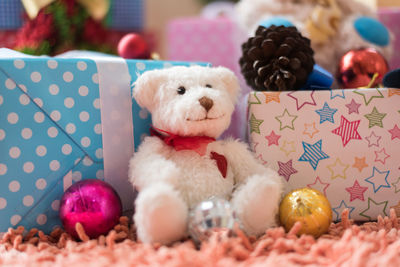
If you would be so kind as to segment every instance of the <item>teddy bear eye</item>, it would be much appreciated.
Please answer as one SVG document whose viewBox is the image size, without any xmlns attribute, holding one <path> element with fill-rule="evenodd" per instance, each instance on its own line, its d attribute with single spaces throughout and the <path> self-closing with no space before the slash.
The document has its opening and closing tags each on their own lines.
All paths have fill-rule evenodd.
<svg viewBox="0 0 400 267">
<path fill-rule="evenodd" d="M 177 89 L 177 93 L 181 95 L 185 94 L 186 90 L 186 88 L 182 86 L 181 86 Z"/>
<path fill-rule="evenodd" d="M 208 88 L 212 88 L 213 87 L 209 84 L 206 84 L 207 89 Z"/>
</svg>

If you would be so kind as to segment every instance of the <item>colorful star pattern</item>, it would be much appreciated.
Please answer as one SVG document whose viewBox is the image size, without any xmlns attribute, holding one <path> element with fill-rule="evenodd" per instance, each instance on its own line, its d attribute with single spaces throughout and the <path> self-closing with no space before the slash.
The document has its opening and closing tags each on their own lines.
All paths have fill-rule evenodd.
<svg viewBox="0 0 400 267">
<path fill-rule="evenodd" d="M 367 91 L 362 90 L 358 90 L 352 91 L 355 93 L 362 96 L 364 100 L 365 105 L 367 106 L 371 103 L 373 99 L 378 98 L 384 98 L 383 94 L 382 93 L 379 89 L 375 88 L 376 91 L 374 95 L 371 96 L 371 90 L 365 90 Z M 367 98 L 367 97 L 369 96 L 371 97 L 368 99 Z M 366 92 L 368 92 L 368 96 L 366 94 Z"/>
<path fill-rule="evenodd" d="M 264 137 L 268 140 L 268 146 L 275 145 L 279 146 L 279 140 L 281 136 L 274 133 L 276 132 L 272 131 L 270 135 Z"/>
<path fill-rule="evenodd" d="M 290 141 L 290 142 L 286 140 L 284 140 L 283 144 L 280 148 L 280 150 L 284 152 L 287 155 L 285 156 L 290 156 L 288 155 L 294 152 L 296 152 L 295 145 L 295 141 Z"/>
<path fill-rule="evenodd" d="M 279 121 L 280 125 L 280 129 L 281 131 L 286 128 L 288 128 L 294 130 L 295 130 L 294 123 L 298 116 L 292 115 L 291 116 L 286 108 L 285 109 L 281 116 L 276 116 L 275 119 Z"/>
<path fill-rule="evenodd" d="M 307 187 L 312 188 L 324 193 L 325 197 L 326 196 L 326 192 L 327 188 L 331 185 L 329 183 L 325 183 L 321 181 L 320 177 L 317 176 L 313 184 L 307 184 Z"/>
<path fill-rule="evenodd" d="M 328 165 L 327 167 L 331 173 L 331 179 L 341 178 L 346 179 L 346 172 L 349 167 L 349 165 L 345 164 L 344 165 L 338 157 L 334 163 L 335 164 Z"/>
<path fill-rule="evenodd" d="M 379 141 L 381 140 L 381 136 L 378 136 L 372 131 L 371 135 L 367 137 L 364 138 L 368 141 L 368 147 L 370 147 L 374 146 L 379 147 Z"/>
<path fill-rule="evenodd" d="M 278 103 L 280 103 L 280 92 L 263 92 L 263 93 L 265 96 L 265 103 L 268 104 L 270 102 L 274 101 Z"/>
<path fill-rule="evenodd" d="M 285 178 L 286 181 L 288 182 L 290 178 L 291 175 L 296 173 L 298 172 L 297 170 L 293 168 L 292 164 L 292 160 L 289 160 L 289 161 L 285 163 L 278 161 L 279 171 L 278 169 L 278 174 Z"/>
<path fill-rule="evenodd" d="M 260 134 L 260 126 L 263 122 L 265 120 L 260 120 L 256 119 L 256 118 L 252 112 L 250 120 L 250 133 L 254 133 L 253 132 Z"/>
<path fill-rule="evenodd" d="M 294 99 L 295 99 L 296 103 L 297 111 L 298 111 L 303 107 L 308 104 L 309 105 L 315 106 L 316 104 L 314 97 L 313 98 L 314 91 L 293 91 L 295 92 L 288 93 L 288 96 Z M 295 94 L 299 94 L 299 97 L 294 96 Z"/>
<path fill-rule="evenodd" d="M 351 187 L 346 187 L 345 190 L 350 193 L 350 202 L 351 202 L 356 199 L 361 199 L 359 200 L 364 201 L 364 193 L 368 188 L 369 187 L 364 187 L 360 186 L 357 180 L 353 183 L 355 184 Z"/>
<path fill-rule="evenodd" d="M 325 102 L 323 108 L 321 109 L 315 110 L 316 113 L 319 114 L 320 118 L 320 124 L 321 124 L 326 121 L 328 121 L 332 123 L 334 123 L 334 118 L 333 118 L 335 113 L 336 113 L 338 109 L 334 109 L 330 108 L 327 102 Z"/>
<path fill-rule="evenodd" d="M 354 99 L 352 99 L 352 101 L 348 104 L 344 105 L 348 108 L 348 114 L 352 114 L 353 113 L 359 114 L 359 108 L 361 105 L 354 101 Z"/>
<path fill-rule="evenodd" d="M 373 200 L 373 199 L 369 197 L 368 200 L 368 205 L 367 209 L 363 210 L 360 214 L 361 216 L 365 217 L 369 220 L 371 220 L 373 216 L 373 214 L 385 214 L 383 215 L 387 216 L 386 210 L 388 203 L 388 201 L 377 202 Z M 377 212 L 375 211 L 379 210 L 382 212 Z M 373 211 L 372 212 L 372 213 L 369 212 Z"/>
<path fill-rule="evenodd" d="M 350 214 L 354 211 L 355 207 L 349 206 L 346 204 L 344 200 L 343 199 L 338 207 L 332 208 L 333 211 L 336 215 L 336 221 L 340 221 L 341 219 L 341 215 L 343 210 L 347 208 L 348 210 L 349 208 L 349 216 L 351 216 Z"/>
<path fill-rule="evenodd" d="M 348 144 L 350 140 L 354 139 L 356 140 L 360 140 L 362 139 L 360 135 L 357 131 L 360 123 L 360 120 L 355 121 L 351 122 L 347 120 L 344 116 L 342 116 L 340 126 L 331 132 L 335 134 L 341 136 L 342 140 L 343 146 L 344 147 Z"/>
<path fill-rule="evenodd" d="M 331 203 L 333 218 L 340 219 L 342 209 L 348 208 L 352 220 L 376 220 L 378 214 L 389 213 L 389 207 L 395 208 L 400 218 L 400 163 L 396 159 L 400 158 L 400 89 L 381 88 L 377 89 L 346 89 L 345 90 L 292 92 L 257 92 L 257 98 L 253 96 L 253 92 L 249 94 L 252 109 L 248 111 L 248 133 L 251 140 L 251 147 L 257 146 L 256 158 L 262 163 L 274 169 L 289 188 L 313 188 L 323 193 Z M 252 112 L 257 120 L 265 120 L 259 126 L 260 134 L 251 131 L 250 123 Z M 262 104 L 256 105 L 259 99 Z"/>
<path fill-rule="evenodd" d="M 303 135 L 307 135 L 311 138 L 313 138 L 315 134 L 316 134 L 320 131 L 317 129 L 316 130 L 315 122 L 314 122 L 310 124 L 305 123 L 304 126 L 305 126 L 305 130 L 303 131 Z"/>
<path fill-rule="evenodd" d="M 319 161 L 325 159 L 329 158 L 329 157 L 326 153 L 322 151 L 322 139 L 312 145 L 305 142 L 304 141 L 302 142 L 303 146 L 304 152 L 300 158 L 299 157 L 299 161 L 308 161 L 314 170 L 317 168 Z"/>
<path fill-rule="evenodd" d="M 345 99 L 345 97 L 344 90 L 330 90 L 330 99 L 335 99 L 333 98 L 339 97 Z"/>
<path fill-rule="evenodd" d="M 391 130 L 389 130 L 390 135 L 391 133 L 391 140 L 394 140 L 395 138 L 400 139 L 400 130 L 397 125 L 397 123 Z"/>
<path fill-rule="evenodd" d="M 384 113 L 379 113 L 376 107 L 374 107 L 371 113 L 364 115 L 369 121 L 369 128 L 371 128 L 374 126 L 378 126 L 382 128 L 383 128 L 383 121 L 382 123 L 383 118 L 388 114 Z"/>
<path fill-rule="evenodd" d="M 387 180 L 387 179 L 389 175 L 390 171 L 380 171 L 375 167 L 373 167 L 373 171 L 371 176 L 365 179 L 365 181 L 371 184 L 372 184 L 374 192 L 375 193 L 381 188 L 390 188 L 390 186 Z M 385 183 L 382 182 L 384 181 Z"/>
<path fill-rule="evenodd" d="M 400 90 L 398 89 L 388 89 L 388 97 L 392 97 L 394 95 L 400 95 Z"/>
<path fill-rule="evenodd" d="M 398 193 L 400 190 L 400 177 L 399 177 L 396 182 L 392 183 L 393 188 L 394 186 L 395 192 L 396 193 Z"/>
<path fill-rule="evenodd" d="M 366 164 L 366 157 L 361 157 L 363 158 L 354 157 L 355 161 L 353 165 L 352 166 L 353 168 L 357 168 L 359 171 L 360 172 L 365 168 L 369 166 L 370 165 Z"/>
<path fill-rule="evenodd" d="M 385 148 L 384 148 L 379 151 L 375 151 L 375 157 L 376 155 L 375 162 L 381 162 L 382 164 L 386 164 L 386 160 L 391 156 L 387 154 L 385 150 Z"/>
</svg>

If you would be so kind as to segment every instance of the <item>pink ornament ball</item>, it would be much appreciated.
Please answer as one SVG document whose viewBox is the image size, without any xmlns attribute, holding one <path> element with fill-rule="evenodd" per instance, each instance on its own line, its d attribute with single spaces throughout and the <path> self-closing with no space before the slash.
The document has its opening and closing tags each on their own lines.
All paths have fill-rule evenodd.
<svg viewBox="0 0 400 267">
<path fill-rule="evenodd" d="M 113 188 L 107 183 L 97 179 L 87 179 L 74 184 L 66 190 L 61 199 L 59 214 L 63 225 L 66 232 L 77 238 L 78 236 L 75 229 L 76 223 L 81 223 L 84 228 L 87 235 L 91 238 L 96 238 L 101 235 L 105 235 L 117 224 L 122 213 L 122 208 L 121 199 Z"/>
<path fill-rule="evenodd" d="M 118 46 L 118 55 L 126 59 L 149 59 L 151 55 L 149 46 L 145 39 L 140 35 L 135 33 L 131 33 L 127 34 L 119 41 Z"/>
</svg>

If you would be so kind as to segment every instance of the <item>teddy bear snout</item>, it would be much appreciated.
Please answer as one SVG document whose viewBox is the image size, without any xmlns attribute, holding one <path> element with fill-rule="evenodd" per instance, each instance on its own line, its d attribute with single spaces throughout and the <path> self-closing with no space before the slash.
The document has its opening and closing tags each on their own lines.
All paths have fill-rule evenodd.
<svg viewBox="0 0 400 267">
<path fill-rule="evenodd" d="M 207 97 L 204 96 L 199 99 L 200 105 L 204 107 L 204 109 L 208 112 L 212 107 L 214 103 L 213 100 Z"/>
</svg>

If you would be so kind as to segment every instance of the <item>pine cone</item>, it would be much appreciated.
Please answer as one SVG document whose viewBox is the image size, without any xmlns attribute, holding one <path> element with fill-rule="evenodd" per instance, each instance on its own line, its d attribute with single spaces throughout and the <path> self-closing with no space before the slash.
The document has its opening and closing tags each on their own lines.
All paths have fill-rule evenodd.
<svg viewBox="0 0 400 267">
<path fill-rule="evenodd" d="M 245 78 L 248 85 L 258 91 L 275 91 L 298 90 L 305 84 L 309 75 L 312 71 L 315 63 L 313 56 L 314 53 L 310 45 L 310 40 L 302 36 L 295 27 L 286 27 L 282 26 L 276 27 L 274 25 L 268 28 L 259 26 L 256 32 L 256 36 L 249 38 L 247 42 L 242 45 L 243 54 L 239 62 L 241 67 L 241 71 Z"/>
</svg>

